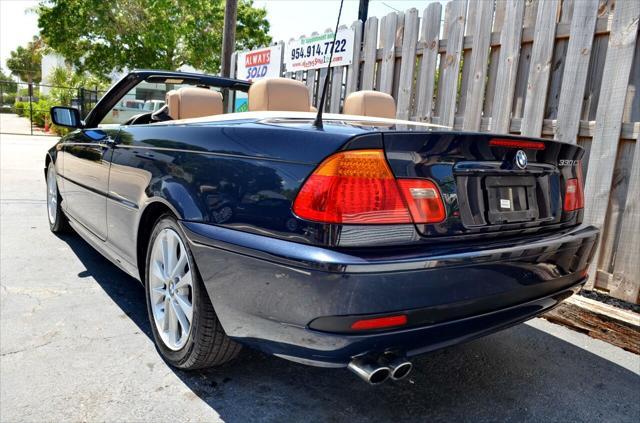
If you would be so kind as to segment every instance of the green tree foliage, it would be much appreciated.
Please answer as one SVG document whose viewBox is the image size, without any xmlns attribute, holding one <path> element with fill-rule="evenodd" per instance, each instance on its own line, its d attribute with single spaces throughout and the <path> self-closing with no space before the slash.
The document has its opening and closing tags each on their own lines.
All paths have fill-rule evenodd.
<svg viewBox="0 0 640 423">
<path fill-rule="evenodd" d="M 9 75 L 5 74 L 0 68 L 0 88 L 4 94 L 9 93 L 15 94 L 17 90 L 17 84 L 12 78 L 10 74 Z"/>
<path fill-rule="evenodd" d="M 87 70 L 95 74 L 104 75 L 114 70 L 145 68 L 175 70 L 186 64 L 208 72 L 219 72 L 223 28 L 224 0 L 42 0 L 37 9 L 40 32 L 47 45 L 58 52 L 80 70 Z M 253 0 L 240 0 L 238 7 L 238 17 L 236 43 L 238 48 L 251 48 L 270 43 L 271 39 L 268 35 L 269 26 L 265 9 L 253 7 Z"/>
<path fill-rule="evenodd" d="M 100 91 L 105 91 L 108 87 L 108 81 L 103 78 L 92 75 L 85 72 L 74 71 L 68 67 L 54 67 L 47 79 L 47 83 L 52 86 L 49 96 L 52 101 L 57 105 L 70 106 L 72 99 L 77 97 L 79 88 L 83 88 Z"/>
<path fill-rule="evenodd" d="M 37 83 L 41 81 L 41 64 L 43 44 L 41 39 L 37 36 L 35 36 L 32 41 L 28 43 L 26 47 L 19 46 L 18 48 L 10 53 L 10 57 L 7 59 L 6 64 L 11 73 L 17 76 L 23 81 L 30 83 L 34 82 Z"/>
</svg>

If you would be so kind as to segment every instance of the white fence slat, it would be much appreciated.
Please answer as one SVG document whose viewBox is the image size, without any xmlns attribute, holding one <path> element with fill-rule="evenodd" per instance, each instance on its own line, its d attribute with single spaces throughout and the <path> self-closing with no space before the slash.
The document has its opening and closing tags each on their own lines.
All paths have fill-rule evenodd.
<svg viewBox="0 0 640 423">
<path fill-rule="evenodd" d="M 363 49 L 364 57 L 364 61 L 361 86 L 363 90 L 372 90 L 374 86 L 375 75 L 376 57 L 378 38 L 378 19 L 375 17 L 369 17 L 366 22 L 364 33 L 364 44 Z"/>
<path fill-rule="evenodd" d="M 332 113 L 340 113 L 340 106 L 342 91 L 342 85 L 343 73 L 346 66 L 338 66 L 332 69 L 331 82 L 331 86 L 329 110 Z"/>
<path fill-rule="evenodd" d="M 435 73 L 438 55 L 439 43 L 440 21 L 442 13 L 442 5 L 436 2 L 428 5 L 424 12 L 422 22 L 421 41 L 425 46 L 419 64 L 417 84 L 416 105 L 416 115 L 418 120 L 428 121 L 432 118 L 434 86 L 435 86 Z"/>
<path fill-rule="evenodd" d="M 596 117 L 596 128 L 591 147 L 587 177 L 585 185 L 585 223 L 603 227 L 608 206 L 614 167 L 615 166 L 624 109 L 625 97 L 630 75 L 638 29 L 638 21 L 640 14 L 640 1 L 623 1 L 616 3 L 603 74 L 603 78 Z M 587 288 L 593 287 L 599 255 L 599 247 L 589 271 L 590 275 Z M 630 189 L 631 197 L 638 194 Z"/>
<path fill-rule="evenodd" d="M 581 0 L 574 5 L 571 27 L 565 66 L 560 93 L 557 118 L 558 126 L 555 139 L 565 142 L 576 143 L 578 132 L 582 102 L 586 81 L 593 40 L 599 0 Z"/>
<path fill-rule="evenodd" d="M 398 17 L 396 29 L 396 39 L 395 43 L 396 47 L 396 52 L 402 49 L 404 32 L 405 24 L 405 16 L 404 12 L 397 12 Z M 392 90 L 391 94 L 396 100 L 398 97 L 398 88 L 400 76 L 400 72 L 401 62 L 402 58 L 394 54 L 394 64 L 393 77 Z"/>
<path fill-rule="evenodd" d="M 342 92 L 342 83 L 345 66 L 336 66 L 331 68 L 330 85 L 328 93 L 327 91 L 328 101 L 327 107 L 330 113 L 338 113 L 339 111 L 340 104 Z M 338 29 L 341 30 L 345 30 L 348 28 L 344 25 L 340 25 Z M 354 44 L 354 51 L 355 49 L 355 42 Z"/>
<path fill-rule="evenodd" d="M 537 137 L 541 136 L 545 104 L 550 73 L 555 37 L 556 22 L 559 0 L 544 0 L 539 6 L 536 20 L 532 53 L 528 79 L 521 131 L 522 135 Z"/>
<path fill-rule="evenodd" d="M 418 9 L 412 8 L 405 13 L 404 18 L 404 31 L 402 47 L 402 53 L 397 100 L 397 119 L 408 120 L 410 116 L 411 102 L 416 59 L 416 50 L 418 38 L 419 22 Z"/>
<path fill-rule="evenodd" d="M 475 50 L 476 42 L 474 38 L 474 43 L 471 49 L 463 49 L 462 68 L 459 93 L 460 93 L 457 109 L 457 113 L 458 115 L 462 114 L 465 109 L 466 103 L 466 99 L 470 75 L 470 66 L 466 65 L 470 62 L 472 53 Z M 469 1 L 467 7 L 465 30 L 464 35 L 466 37 L 471 37 L 474 33 L 476 22 L 477 10 L 481 2 L 475 1 Z"/>
<path fill-rule="evenodd" d="M 391 12 L 382 18 L 381 22 L 380 39 L 383 57 L 380 66 L 380 80 L 378 90 L 390 94 L 392 93 L 393 83 L 393 77 L 395 61 L 396 32 L 398 21 L 398 16 L 396 12 Z"/>
<path fill-rule="evenodd" d="M 491 115 L 492 119 L 491 128 L 492 132 L 509 134 L 510 120 L 517 76 L 518 64 L 520 56 L 522 30 L 523 26 L 525 4 L 523 0 L 509 0 L 506 5 L 504 25 L 501 34 L 501 43 L 493 104 Z"/>
<path fill-rule="evenodd" d="M 556 39 L 554 47 L 549 80 L 544 114 L 544 118 L 556 119 L 557 115 L 559 103 L 559 99 L 564 71 L 566 64 L 566 58 L 569 40 L 567 37 L 560 39 Z M 556 32 L 563 26 L 570 28 L 573 11 L 573 0 L 561 0 L 559 19 Z"/>
<path fill-rule="evenodd" d="M 453 1 L 448 1 L 445 6 L 444 15 L 444 20 L 442 24 L 442 29 L 439 46 L 439 53 L 438 68 L 436 72 L 436 95 L 434 107 L 434 116 L 432 120 L 436 119 L 440 123 L 440 110 L 442 103 L 442 76 L 444 72 L 446 52 L 448 28 L 452 13 L 451 12 Z M 442 48 L 442 44 L 444 44 L 444 48 Z M 444 49 L 444 52 L 440 51 Z"/>
<path fill-rule="evenodd" d="M 320 68 L 318 73 L 316 100 L 316 107 L 318 107 L 322 94 L 323 91 L 328 70 L 328 68 L 324 67 L 326 68 Z M 325 98 L 325 106 L 324 111 L 326 111 L 328 105 Z M 326 95 L 330 95 L 328 90 Z"/>
<path fill-rule="evenodd" d="M 488 60 L 490 49 L 491 25 L 493 17 L 493 2 L 486 1 L 484 2 L 479 2 L 476 7 L 476 20 L 473 33 L 474 43 L 470 58 L 470 62 L 463 65 L 469 69 L 467 85 L 464 115 L 463 129 L 475 131 L 479 131 L 483 104 Z"/>
<path fill-rule="evenodd" d="M 361 21 L 357 19 L 351 26 L 351 28 L 354 32 L 354 51 L 352 60 L 352 64 L 348 68 L 347 73 L 345 97 L 351 93 L 358 90 L 358 86 L 360 71 L 360 53 L 362 49 L 362 43 L 363 25 Z"/>
<path fill-rule="evenodd" d="M 440 76 L 439 88 L 440 94 L 440 124 L 443 125 L 453 127 L 455 116 L 455 111 L 460 65 L 460 61 L 463 44 L 466 9 L 466 0 L 453 0 L 451 3 L 450 18 L 446 35 L 447 41 L 447 46 L 444 58 L 443 72 Z"/>
<path fill-rule="evenodd" d="M 489 68 L 487 76 L 487 84 L 483 109 L 485 116 L 491 116 L 493 108 L 493 103 L 495 95 L 496 78 L 500 54 L 501 45 L 496 46 L 492 46 L 489 61 Z M 495 12 L 492 32 L 501 34 L 504 22 L 506 6 L 506 0 L 496 0 L 495 7 Z"/>
<path fill-rule="evenodd" d="M 521 45 L 518 63 L 518 67 L 514 97 L 512 108 L 512 116 L 515 118 L 521 118 L 523 113 L 527 89 L 527 83 L 531 60 L 531 54 L 533 45 L 532 41 Z M 538 0 L 526 0 L 523 25 L 523 35 L 525 30 L 530 30 L 535 29 L 535 24 L 538 6 Z"/>
</svg>

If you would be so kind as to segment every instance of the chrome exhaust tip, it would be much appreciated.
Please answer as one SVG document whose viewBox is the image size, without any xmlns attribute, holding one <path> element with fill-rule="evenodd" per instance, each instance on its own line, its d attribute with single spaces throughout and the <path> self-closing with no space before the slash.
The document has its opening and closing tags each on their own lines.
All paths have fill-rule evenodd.
<svg viewBox="0 0 640 423">
<path fill-rule="evenodd" d="M 382 356 L 380 361 L 382 365 L 389 367 L 391 371 L 390 378 L 393 380 L 401 380 L 407 377 L 413 368 L 413 364 L 409 361 L 403 356 L 391 354 L 387 354 Z"/>
<path fill-rule="evenodd" d="M 391 378 L 394 380 L 401 380 L 407 377 L 410 373 L 413 367 L 412 363 L 408 361 L 404 361 L 395 366 L 390 369 L 392 369 Z"/>
<path fill-rule="evenodd" d="M 354 358 L 348 365 L 348 368 L 363 380 L 371 385 L 377 385 L 386 381 L 391 375 L 392 371 L 388 366 L 382 365 L 377 361 L 361 357 Z"/>
</svg>

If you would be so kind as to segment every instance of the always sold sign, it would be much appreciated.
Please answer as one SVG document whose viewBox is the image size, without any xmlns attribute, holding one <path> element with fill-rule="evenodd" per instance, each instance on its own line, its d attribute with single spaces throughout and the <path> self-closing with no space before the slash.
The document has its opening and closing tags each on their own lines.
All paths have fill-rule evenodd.
<svg viewBox="0 0 640 423">
<path fill-rule="evenodd" d="M 237 78 L 241 79 L 250 80 L 250 81 L 268 77 L 279 77 L 282 63 L 282 50 L 280 44 L 262 49 L 239 53 L 237 60 Z"/>
<path fill-rule="evenodd" d="M 333 42 L 334 32 L 289 41 L 286 45 L 284 57 L 286 72 L 292 72 L 327 67 L 332 47 L 334 50 L 331 66 L 338 66 L 348 65 L 352 63 L 354 43 L 354 31 L 350 29 L 342 29 L 338 31 L 336 38 L 335 47 Z"/>
</svg>

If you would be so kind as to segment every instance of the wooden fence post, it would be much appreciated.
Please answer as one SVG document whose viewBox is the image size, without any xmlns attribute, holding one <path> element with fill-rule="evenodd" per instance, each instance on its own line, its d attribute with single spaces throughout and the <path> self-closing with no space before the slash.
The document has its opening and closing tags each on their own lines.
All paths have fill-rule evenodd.
<svg viewBox="0 0 640 423">
<path fill-rule="evenodd" d="M 351 24 L 351 28 L 354 32 L 354 50 L 352 60 L 352 64 L 348 67 L 345 94 L 345 99 L 351 92 L 357 91 L 360 73 L 360 61 L 362 50 L 362 42 L 363 24 L 359 19 Z"/>
<path fill-rule="evenodd" d="M 421 39 L 420 42 L 424 45 L 420 61 L 416 86 L 416 116 L 418 120 L 430 121 L 433 115 L 433 97 L 434 93 L 436 65 L 438 56 L 439 42 L 440 19 L 442 12 L 442 7 L 440 3 L 432 3 L 427 6 L 424 12 L 422 23 Z"/>
<path fill-rule="evenodd" d="M 584 93 L 591 50 L 594 37 L 594 32 L 599 0 L 582 0 L 575 5 L 573 13 L 565 67 L 560 94 L 557 119 L 558 127 L 555 138 L 564 142 L 576 143 L 579 126 L 582 102 L 577 100 L 582 99 Z"/>
<path fill-rule="evenodd" d="M 524 0 L 510 0 L 506 5 L 505 18 L 500 38 L 501 42 L 494 97 L 491 116 L 491 131 L 495 132 L 509 134 L 510 120 L 515 90 L 521 43 L 521 38 L 524 15 Z"/>
<path fill-rule="evenodd" d="M 416 57 L 416 53 L 419 25 L 418 9 L 413 8 L 405 13 L 404 32 L 402 47 L 402 53 L 400 73 L 398 86 L 397 107 L 397 119 L 408 120 L 410 116 L 411 103 Z"/>
<path fill-rule="evenodd" d="M 482 114 L 485 88 L 485 83 L 490 46 L 491 30 L 491 24 L 493 17 L 493 2 L 489 1 L 478 2 L 476 9 L 476 21 L 474 27 L 473 35 L 474 43 L 470 58 L 470 62 L 463 65 L 469 69 L 467 84 L 463 123 L 463 130 L 479 131 Z"/>
<path fill-rule="evenodd" d="M 453 127 L 455 118 L 455 112 L 460 64 L 461 52 L 462 54 L 466 10 L 467 2 L 464 0 L 453 0 L 451 3 L 449 22 L 447 26 L 447 46 L 444 61 L 443 71 L 440 75 L 439 88 L 440 94 L 440 118 L 439 123 L 442 125 Z"/>
<path fill-rule="evenodd" d="M 379 91 L 391 94 L 393 86 L 393 77 L 395 61 L 396 34 L 396 30 L 398 22 L 398 16 L 395 12 L 391 12 L 382 18 L 381 22 L 380 37 L 380 46 L 382 49 L 382 60 L 379 71 L 380 75 L 380 80 Z"/>
<path fill-rule="evenodd" d="M 520 132 L 527 136 L 540 137 L 542 130 L 545 103 L 546 99 L 554 45 L 557 13 L 560 0 L 546 0 L 540 3 L 538 10 L 534 35 L 534 41 L 531 58 L 525 103 Z"/>
<path fill-rule="evenodd" d="M 365 23 L 363 52 L 364 62 L 361 85 L 363 90 L 372 90 L 374 86 L 375 78 L 376 55 L 378 39 L 377 40 L 378 26 L 378 21 L 376 17 L 369 17 Z"/>
</svg>

